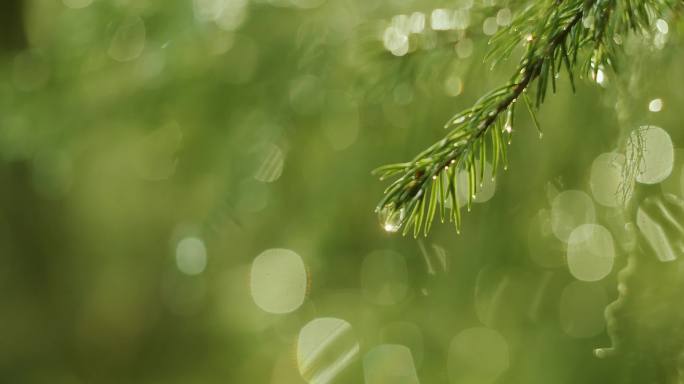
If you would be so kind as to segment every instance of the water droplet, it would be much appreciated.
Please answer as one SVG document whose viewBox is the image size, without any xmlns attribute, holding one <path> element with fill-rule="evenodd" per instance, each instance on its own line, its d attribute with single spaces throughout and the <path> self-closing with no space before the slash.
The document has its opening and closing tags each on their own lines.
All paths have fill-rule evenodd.
<svg viewBox="0 0 684 384">
<path fill-rule="evenodd" d="M 394 203 L 390 203 L 385 206 L 379 213 L 379 219 L 384 230 L 391 233 L 397 232 L 401 227 L 405 218 L 405 209 L 403 208 L 397 209 Z"/>
</svg>

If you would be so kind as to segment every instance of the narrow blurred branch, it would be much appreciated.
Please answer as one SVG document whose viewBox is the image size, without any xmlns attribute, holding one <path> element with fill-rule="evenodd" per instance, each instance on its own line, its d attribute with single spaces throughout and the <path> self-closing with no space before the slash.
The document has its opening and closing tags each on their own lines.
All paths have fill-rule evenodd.
<svg viewBox="0 0 684 384">
<path fill-rule="evenodd" d="M 14 51 L 24 49 L 27 45 L 26 36 L 24 26 L 24 0 L 5 0 L 0 7 L 0 51 Z"/>
</svg>

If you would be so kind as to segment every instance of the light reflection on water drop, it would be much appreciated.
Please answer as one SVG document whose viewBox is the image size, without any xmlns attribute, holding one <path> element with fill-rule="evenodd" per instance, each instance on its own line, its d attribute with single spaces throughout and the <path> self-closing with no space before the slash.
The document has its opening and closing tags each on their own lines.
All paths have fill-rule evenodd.
<svg viewBox="0 0 684 384">
<path fill-rule="evenodd" d="M 383 229 L 387 232 L 393 233 L 398 231 L 403 223 L 405 218 L 405 208 L 396 209 L 394 204 L 388 204 L 379 212 L 378 216 Z"/>
</svg>

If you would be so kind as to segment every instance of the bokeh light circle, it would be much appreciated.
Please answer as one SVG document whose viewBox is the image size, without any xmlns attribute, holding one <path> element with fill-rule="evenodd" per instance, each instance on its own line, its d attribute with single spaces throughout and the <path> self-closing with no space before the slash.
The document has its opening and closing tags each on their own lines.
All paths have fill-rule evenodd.
<svg viewBox="0 0 684 384">
<path fill-rule="evenodd" d="M 579 280 L 586 281 L 594 281 L 601 280 L 610 273 L 613 267 L 615 255 L 614 242 L 611 234 L 604 226 L 593 224 L 586 224 L 578 227 L 569 236 L 567 252 L 567 261 L 570 272 L 573 276 Z"/>
<path fill-rule="evenodd" d="M 250 288 L 252 297 L 257 306 L 268 313 L 281 314 L 292 312 L 302 305 L 306 296 L 308 283 L 307 270 L 301 257 L 293 251 L 286 249 L 268 249 L 256 257 L 252 263 L 250 278 Z"/>
</svg>

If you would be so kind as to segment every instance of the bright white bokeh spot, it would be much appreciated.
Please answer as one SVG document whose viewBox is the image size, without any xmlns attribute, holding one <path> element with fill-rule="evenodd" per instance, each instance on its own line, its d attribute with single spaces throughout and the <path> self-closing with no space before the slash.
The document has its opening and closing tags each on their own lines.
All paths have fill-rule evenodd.
<svg viewBox="0 0 684 384">
<path fill-rule="evenodd" d="M 431 16 L 431 29 L 438 31 L 443 31 L 451 29 L 452 25 L 450 12 L 446 9 L 433 9 Z"/>
<path fill-rule="evenodd" d="M 64 5 L 68 7 L 68 8 L 77 9 L 84 8 L 88 6 L 92 3 L 93 0 L 63 0 Z"/>
<path fill-rule="evenodd" d="M 426 17 L 424 13 L 419 12 L 415 12 L 411 14 L 408 23 L 408 31 L 411 33 L 420 33 L 424 31 L 426 22 Z"/>
<path fill-rule="evenodd" d="M 594 68 L 594 64 L 592 63 L 591 77 L 594 81 L 600 85 L 605 86 L 606 84 L 606 76 L 603 69 L 600 66 L 596 71 Z"/>
<path fill-rule="evenodd" d="M 630 196 L 622 196 L 623 171 L 625 160 L 624 155 L 616 153 L 603 153 L 596 158 L 592 164 L 590 179 L 590 186 L 593 197 L 598 204 L 609 207 L 616 207 L 620 205 L 623 198 L 629 199 Z"/>
<path fill-rule="evenodd" d="M 662 19 L 658 19 L 655 24 L 657 30 L 662 34 L 668 34 L 669 32 L 669 27 L 668 22 Z"/>
<path fill-rule="evenodd" d="M 563 242 L 567 242 L 571 232 L 580 225 L 588 223 L 593 223 L 595 220 L 595 207 L 590 197 L 584 192 L 577 190 L 570 190 L 559 193 L 553 200 L 551 206 L 551 225 L 554 235 Z"/>
<path fill-rule="evenodd" d="M 252 297 L 257 306 L 267 312 L 277 314 L 289 313 L 299 308 L 303 303 L 307 294 L 308 278 L 306 267 L 301 257 L 293 251 L 286 249 L 268 249 L 256 257 L 252 263 L 250 275 L 250 288 Z"/>
<path fill-rule="evenodd" d="M 259 167 L 254 174 L 254 178 L 259 181 L 267 183 L 273 182 L 279 179 L 283 170 L 285 157 L 283 152 L 276 144 L 268 143 L 259 151 L 262 157 L 260 166 Z"/>
<path fill-rule="evenodd" d="M 118 25 L 110 43 L 107 53 L 113 60 L 124 62 L 134 60 L 140 56 L 144 49 L 146 41 L 146 31 L 144 22 L 139 16 L 130 16 L 124 20 Z"/>
<path fill-rule="evenodd" d="M 404 299 L 408 291 L 408 270 L 405 258 L 401 255 L 393 251 L 387 250 L 373 252 L 366 256 L 361 267 L 361 284 L 365 298 L 373 303 L 381 305 L 392 305 L 397 303 Z"/>
<path fill-rule="evenodd" d="M 304 326 L 300 331 L 297 342 L 297 364 L 300 374 L 308 383 L 317 384 L 323 384 L 330 383 L 357 358 L 360 349 L 359 344 L 354 335 L 351 325 L 342 319 L 332 318 L 316 318 Z"/>
<path fill-rule="evenodd" d="M 403 56 L 407 54 L 409 49 L 409 39 L 406 33 L 400 29 L 394 26 L 389 26 L 385 31 L 383 38 L 383 42 L 386 49 L 396 56 Z"/>
<path fill-rule="evenodd" d="M 509 347 L 502 335 L 495 330 L 483 327 L 476 327 L 464 330 L 454 337 L 451 342 L 448 354 L 448 374 L 451 383 L 473 383 L 486 384 L 495 382 L 498 377 L 509 368 Z"/>
<path fill-rule="evenodd" d="M 179 241 L 176 247 L 176 260 L 177 268 L 183 273 L 190 275 L 197 275 L 203 272 L 207 263 L 207 256 L 205 244 L 202 240 L 196 237 L 185 237 Z"/>
<path fill-rule="evenodd" d="M 635 161 L 640 157 L 640 161 L 636 166 L 638 167 L 636 177 L 637 181 L 644 184 L 656 184 L 661 182 L 667 178 L 671 173 L 674 165 L 674 149 L 672 141 L 669 135 L 664 129 L 654 126 L 641 126 L 630 134 L 627 145 L 626 152 L 626 158 L 630 161 Z"/>
<path fill-rule="evenodd" d="M 663 103 L 662 99 L 658 98 L 651 100 L 648 107 L 650 112 L 659 112 L 661 111 L 663 107 Z"/>
<path fill-rule="evenodd" d="M 561 295 L 559 305 L 559 318 L 561 327 L 566 334 L 575 338 L 586 338 L 596 336 L 602 332 L 605 326 L 604 310 L 608 303 L 607 296 L 601 285 L 583 282 L 571 282 L 564 289 Z"/>
<path fill-rule="evenodd" d="M 613 267 L 615 255 L 614 243 L 612 235 L 605 227 L 595 224 L 584 224 L 573 230 L 568 239 L 567 258 L 567 262 L 570 273 L 579 280 L 586 281 L 595 281 L 600 280 L 607 276 L 611 271 Z"/>
<path fill-rule="evenodd" d="M 387 384 L 391 383 L 412 384 L 417 384 L 419 383 L 412 355 L 410 349 L 403 345 L 385 344 L 374 348 L 365 355 L 363 361 L 363 367 L 365 384 Z"/>
</svg>

